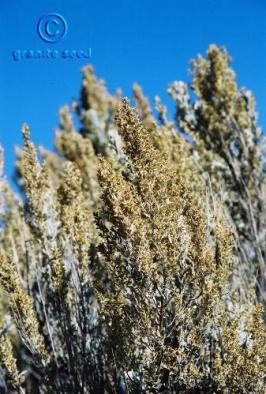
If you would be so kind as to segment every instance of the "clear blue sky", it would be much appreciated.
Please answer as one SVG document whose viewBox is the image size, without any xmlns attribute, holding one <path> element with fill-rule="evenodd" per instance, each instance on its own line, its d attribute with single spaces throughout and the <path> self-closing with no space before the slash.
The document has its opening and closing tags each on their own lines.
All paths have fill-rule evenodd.
<svg viewBox="0 0 266 394">
<path fill-rule="evenodd" d="M 255 93 L 261 127 L 266 128 L 266 0 L 260 0 L 120 0 L 44 0 L 0 0 L 0 143 L 4 146 L 6 161 L 5 169 L 8 176 L 12 174 L 14 161 L 13 145 L 21 143 L 21 126 L 24 121 L 29 122 L 34 142 L 51 148 L 55 128 L 58 124 L 58 109 L 62 104 L 69 103 L 79 95 L 82 66 L 90 62 L 94 65 L 98 76 L 105 79 L 111 93 L 117 87 L 121 87 L 125 96 L 130 96 L 132 82 L 139 82 L 143 87 L 145 92 L 151 99 L 157 94 L 169 104 L 166 91 L 168 83 L 176 79 L 188 80 L 187 71 L 190 59 L 200 52 L 204 54 L 210 42 L 226 46 L 234 60 L 233 66 L 237 73 L 239 85 L 247 87 Z M 86 49 L 92 47 L 92 59 L 32 59 L 13 61 L 11 54 L 13 50 L 24 49 L 38 50 L 47 48 L 60 50 L 69 49 Z M 68 25 L 68 31 L 63 40 L 56 44 L 44 43 L 37 34 L 36 27 L 39 17 L 54 12 L 63 15 Z M 51 25 L 51 30 L 57 26 Z"/>
</svg>

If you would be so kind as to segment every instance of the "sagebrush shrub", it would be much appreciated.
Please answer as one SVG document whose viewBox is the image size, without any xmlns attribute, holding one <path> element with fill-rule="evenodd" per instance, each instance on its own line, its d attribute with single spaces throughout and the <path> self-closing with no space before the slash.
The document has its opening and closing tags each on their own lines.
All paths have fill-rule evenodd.
<svg viewBox="0 0 266 394">
<path fill-rule="evenodd" d="M 253 98 L 250 93 L 238 90 L 226 51 L 210 45 L 206 58 L 193 63 L 193 81 L 194 101 L 190 99 L 188 86 L 181 82 L 170 84 L 169 91 L 177 103 L 176 123 L 168 120 L 166 109 L 157 96 L 155 102 L 158 120 L 138 84 L 133 87 L 136 109 L 131 108 L 128 99 L 122 99 L 119 91 L 112 97 L 90 67 L 84 69 L 80 102 L 73 103 L 72 112 L 65 106 L 60 110 L 60 125 L 55 138 L 56 152 L 50 152 L 41 147 L 38 151 L 31 140 L 29 126 L 23 125 L 24 147 L 17 150 L 16 177 L 25 198 L 21 199 L 12 192 L 5 177 L 1 178 L 0 282 L 1 286 L 0 356 L 3 392 L 34 393 L 246 393 L 264 393 L 266 339 L 263 323 L 265 291 L 265 173 L 261 131 L 257 127 Z M 77 116 L 81 125 L 77 131 L 71 116 Z"/>
</svg>

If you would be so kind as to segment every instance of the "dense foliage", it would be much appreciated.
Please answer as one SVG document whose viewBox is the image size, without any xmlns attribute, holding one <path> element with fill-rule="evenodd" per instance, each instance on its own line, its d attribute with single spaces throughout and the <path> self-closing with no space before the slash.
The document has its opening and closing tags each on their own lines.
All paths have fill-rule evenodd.
<svg viewBox="0 0 266 394">
<path fill-rule="evenodd" d="M 224 49 L 211 45 L 206 55 L 192 62 L 192 83 L 174 82 L 169 87 L 169 93 L 176 102 L 176 121 L 168 120 L 166 108 L 156 96 L 154 112 L 137 84 L 133 86 L 134 110 L 128 99 L 122 99 L 119 90 L 113 97 L 108 93 L 103 82 L 95 77 L 92 67 L 84 68 L 80 101 L 60 110 L 60 125 L 55 138 L 55 153 L 34 145 L 27 125 L 23 126 L 24 146 L 17 149 L 16 177 L 22 196 L 14 195 L 3 173 L 0 182 L 0 280 L 1 290 L 0 319 L 0 391 L 4 393 L 113 394 L 132 393 L 264 393 L 266 338 L 263 322 L 266 293 L 265 259 L 266 255 L 265 156 L 263 136 L 257 124 L 254 99 L 250 92 L 237 87 L 235 75 L 230 66 L 230 58 Z"/>
</svg>

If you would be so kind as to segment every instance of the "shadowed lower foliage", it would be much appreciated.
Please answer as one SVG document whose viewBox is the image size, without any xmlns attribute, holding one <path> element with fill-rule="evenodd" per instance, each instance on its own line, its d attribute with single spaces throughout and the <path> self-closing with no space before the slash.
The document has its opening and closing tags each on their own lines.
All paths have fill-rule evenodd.
<svg viewBox="0 0 266 394">
<path fill-rule="evenodd" d="M 238 89 L 226 50 L 211 45 L 204 60 L 201 56 L 192 65 L 192 87 L 174 81 L 168 91 L 177 103 L 176 122 L 168 121 L 167 110 L 157 96 L 155 100 L 156 116 L 138 85 L 133 86 L 135 109 L 118 92 L 112 97 L 90 67 L 84 69 L 80 101 L 72 104 L 72 112 L 65 106 L 60 111 L 60 126 L 56 134 L 54 154 L 41 147 L 37 150 L 31 139 L 28 125 L 23 126 L 24 146 L 17 149 L 16 178 L 23 196 L 22 200 L 12 192 L 1 171 L 0 283 L 1 287 L 0 322 L 0 393 L 62 394 L 221 393 L 264 393 L 266 339 L 263 322 L 266 289 L 265 272 L 265 159 L 262 134 L 258 127 L 251 93 Z M 77 116 L 81 130 L 76 130 L 71 116 Z M 193 90 L 193 101 L 188 93 Z"/>
</svg>

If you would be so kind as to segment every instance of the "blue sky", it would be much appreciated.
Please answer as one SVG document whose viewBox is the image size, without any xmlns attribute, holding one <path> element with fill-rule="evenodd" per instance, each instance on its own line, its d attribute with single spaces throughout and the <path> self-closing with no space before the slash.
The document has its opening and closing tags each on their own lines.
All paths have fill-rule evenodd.
<svg viewBox="0 0 266 394">
<path fill-rule="evenodd" d="M 166 91 L 167 85 L 174 80 L 189 80 L 188 73 L 189 60 L 199 53 L 205 53 L 210 42 L 226 46 L 234 60 L 233 67 L 237 71 L 239 85 L 247 87 L 255 93 L 260 124 L 266 131 L 266 0 L 136 0 L 132 1 L 124 0 L 94 1 L 86 0 L 0 0 L 0 143 L 5 147 L 5 171 L 8 176 L 12 175 L 14 163 L 14 145 L 21 145 L 21 126 L 23 122 L 29 123 L 34 141 L 52 149 L 54 130 L 58 124 L 58 110 L 61 105 L 68 103 L 79 96 L 81 77 L 80 69 L 86 64 L 90 63 L 94 65 L 97 75 L 105 80 L 110 91 L 114 92 L 117 87 L 121 87 L 124 95 L 131 96 L 131 88 L 133 81 L 142 84 L 145 94 L 152 98 L 158 93 L 164 102 L 169 103 Z M 47 43 L 38 36 L 36 27 L 40 16 L 58 12 L 66 19 L 68 27 L 67 35 L 58 43 Z M 91 59 L 27 59 L 13 60 L 11 51 L 24 49 L 39 50 L 85 50 L 91 48 Z M 52 31 L 57 26 L 50 26 Z"/>
</svg>

